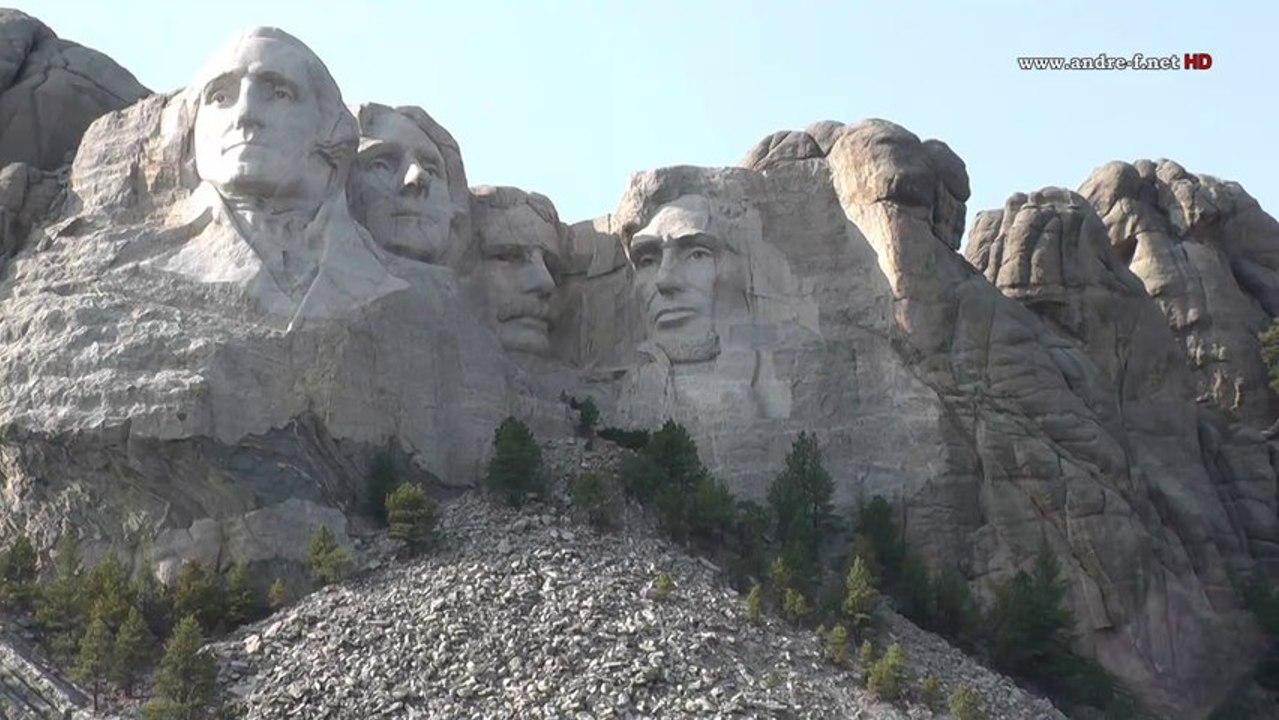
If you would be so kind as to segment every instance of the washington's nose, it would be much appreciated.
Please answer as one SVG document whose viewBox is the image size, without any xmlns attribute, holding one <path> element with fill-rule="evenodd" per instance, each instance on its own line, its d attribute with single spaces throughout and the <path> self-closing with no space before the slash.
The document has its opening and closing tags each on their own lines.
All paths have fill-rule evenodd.
<svg viewBox="0 0 1279 720">
<path fill-rule="evenodd" d="M 254 128 L 260 127 L 262 123 L 258 110 L 258 104 L 254 98 L 254 89 L 246 81 L 241 86 L 234 105 L 235 125 L 237 129 Z"/>
</svg>

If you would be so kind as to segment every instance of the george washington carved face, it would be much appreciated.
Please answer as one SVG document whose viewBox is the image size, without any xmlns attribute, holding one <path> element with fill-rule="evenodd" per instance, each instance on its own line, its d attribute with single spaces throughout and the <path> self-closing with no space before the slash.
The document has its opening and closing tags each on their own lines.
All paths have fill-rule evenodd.
<svg viewBox="0 0 1279 720">
<path fill-rule="evenodd" d="M 354 120 L 341 102 L 340 92 L 320 60 L 298 39 L 273 28 L 255 28 L 239 35 L 214 56 L 206 66 L 195 86 L 198 93 L 192 141 L 197 175 L 226 198 L 319 201 L 331 192 L 342 169 L 334 151 L 336 146 L 347 145 L 347 155 L 355 149 Z"/>
</svg>

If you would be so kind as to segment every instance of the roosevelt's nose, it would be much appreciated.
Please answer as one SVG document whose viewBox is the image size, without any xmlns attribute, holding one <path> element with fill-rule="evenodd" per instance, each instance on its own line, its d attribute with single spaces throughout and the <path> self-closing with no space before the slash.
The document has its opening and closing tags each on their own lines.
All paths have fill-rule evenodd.
<svg viewBox="0 0 1279 720">
<path fill-rule="evenodd" d="M 538 249 L 531 253 L 529 261 L 523 273 L 524 285 L 524 292 L 544 298 L 549 296 L 555 287 L 554 279 L 546 265 L 543 253 Z"/>
</svg>

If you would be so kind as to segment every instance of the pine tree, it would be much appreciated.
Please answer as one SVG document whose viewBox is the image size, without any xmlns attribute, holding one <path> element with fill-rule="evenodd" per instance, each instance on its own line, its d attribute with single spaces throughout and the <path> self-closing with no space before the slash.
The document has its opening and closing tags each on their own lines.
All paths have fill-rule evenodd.
<svg viewBox="0 0 1279 720">
<path fill-rule="evenodd" d="M 349 570 L 350 558 L 348 551 L 338 544 L 334 536 L 327 526 L 322 525 L 313 533 L 308 552 L 308 564 L 313 580 L 320 586 L 341 582 Z"/>
<path fill-rule="evenodd" d="M 979 609 L 964 578 L 955 568 L 945 567 L 938 573 L 934 586 L 934 627 L 936 632 L 962 647 L 972 647 L 978 633 L 979 617 Z"/>
<path fill-rule="evenodd" d="M 403 484 L 396 488 L 386 499 L 387 516 L 389 525 L 389 533 L 391 537 L 405 542 L 410 550 L 419 551 L 424 548 L 431 542 L 437 520 L 437 508 L 435 502 L 416 484 Z"/>
<path fill-rule="evenodd" d="M 989 642 L 992 662 L 997 669 L 1047 687 L 1061 686 L 1063 680 L 1062 663 L 1070 659 L 1070 630 L 1074 621 L 1065 603 L 1066 588 L 1061 577 L 1061 568 L 1049 544 L 1042 540 L 1031 573 L 1020 572 L 996 590 L 996 602 L 990 614 Z"/>
<path fill-rule="evenodd" d="M 95 610 L 94 615 L 80 643 L 77 661 L 72 671 L 72 678 L 90 689 L 93 700 L 95 713 L 98 709 L 98 702 L 102 687 L 108 676 L 111 666 L 112 635 L 101 612 Z"/>
<path fill-rule="evenodd" d="M 830 632 L 827 643 L 827 656 L 834 663 L 838 665 L 842 665 L 846 664 L 848 660 L 850 637 L 847 628 L 842 623 L 836 625 Z"/>
<path fill-rule="evenodd" d="M 100 614 L 111 632 L 115 633 L 123 624 L 130 608 L 135 604 L 134 590 L 119 558 L 114 552 L 110 552 L 89 572 L 86 587 L 86 604 Z"/>
<path fill-rule="evenodd" d="M 876 660 L 874 647 L 870 639 L 864 639 L 859 650 L 859 660 L 863 673 L 868 675 Z"/>
<path fill-rule="evenodd" d="M 168 642 L 156 679 L 153 695 L 156 699 L 149 706 L 145 718 L 196 718 L 206 711 L 214 700 L 217 674 L 216 660 L 209 654 L 201 651 L 204 640 L 197 620 L 188 614 L 177 626 L 173 636 Z M 160 714 L 169 710 L 176 714 Z"/>
<path fill-rule="evenodd" d="M 713 479 L 700 460 L 695 442 L 685 427 L 669 419 L 658 432 L 654 433 L 639 455 L 627 459 L 622 466 L 622 474 L 627 490 L 644 504 L 654 507 L 662 530 L 675 541 L 684 542 L 694 535 L 706 539 L 719 539 L 731 525 L 733 504 L 725 486 Z"/>
<path fill-rule="evenodd" d="M 229 625 L 234 628 L 254 620 L 259 616 L 261 609 L 261 603 L 257 592 L 253 586 L 246 563 L 240 562 L 235 565 L 228 577 L 226 593 L 226 618 Z"/>
<path fill-rule="evenodd" d="M 871 624 L 878 597 L 874 579 L 861 557 L 855 557 L 846 579 L 843 609 L 845 615 L 859 632 Z"/>
<path fill-rule="evenodd" d="M 219 576 L 209 570 L 196 559 L 185 561 L 179 571 L 174 592 L 174 611 L 178 617 L 194 616 L 205 632 L 213 633 L 221 628 L 226 619 L 226 597 Z"/>
<path fill-rule="evenodd" d="M 885 653 L 871 668 L 867 683 L 867 690 L 881 699 L 890 702 L 899 698 L 902 692 L 906 678 L 905 656 L 899 643 L 892 643 L 888 648 Z"/>
<path fill-rule="evenodd" d="M 857 532 L 865 536 L 875 551 L 875 559 L 879 567 L 878 576 L 880 583 L 886 586 L 892 586 L 896 581 L 906 554 L 906 547 L 900 536 L 893 514 L 893 508 L 883 496 L 874 496 L 859 508 L 856 524 Z"/>
<path fill-rule="evenodd" d="M 530 494 L 543 495 L 545 490 L 541 462 L 541 452 L 532 433 L 524 423 L 513 417 L 507 417 L 494 432 L 494 455 L 490 461 L 486 480 L 488 487 L 508 504 L 514 507 L 522 506 Z"/>
<path fill-rule="evenodd" d="M 167 586 L 159 582 L 150 566 L 143 568 L 135 583 L 134 594 L 150 633 L 156 637 L 168 637 L 173 626 L 173 591 Z"/>
<path fill-rule="evenodd" d="M 748 620 L 752 623 L 756 624 L 760 623 L 762 611 L 762 588 L 759 584 L 755 584 L 751 589 L 746 599 L 746 612 Z"/>
<path fill-rule="evenodd" d="M 272 611 L 278 611 L 286 605 L 288 601 L 286 589 L 282 579 L 277 577 L 270 587 L 268 595 L 268 602 Z"/>
<path fill-rule="evenodd" d="M 783 598 L 783 611 L 786 617 L 792 622 L 798 624 L 803 622 L 811 612 L 807 599 L 803 593 L 793 588 L 788 588 L 784 591 Z"/>
<path fill-rule="evenodd" d="M 860 558 L 878 585 L 882 578 L 882 570 L 879 565 L 877 552 L 872 542 L 866 535 L 859 532 L 855 534 L 849 552 L 850 564 L 853 559 Z"/>
<path fill-rule="evenodd" d="M 0 559 L 0 602 L 3 606 L 18 610 L 30 610 L 31 603 L 37 572 L 37 560 L 34 547 L 25 533 L 17 536 Z"/>
<path fill-rule="evenodd" d="M 1258 337 L 1261 347 L 1261 355 L 1268 372 L 1269 382 L 1271 390 L 1279 393 L 1279 322 L 1273 322 Z"/>
<path fill-rule="evenodd" d="M 833 480 L 823 464 L 820 449 L 815 435 L 801 432 L 786 457 L 784 468 L 768 489 L 768 501 L 773 513 L 777 535 L 797 580 L 807 588 L 817 581 L 821 545 L 825 530 L 830 526 L 833 516 L 831 500 L 834 488 Z"/>
<path fill-rule="evenodd" d="M 588 438 L 592 437 L 600 415 L 597 406 L 592 397 L 588 397 L 579 403 L 577 408 L 579 413 L 578 431 L 584 436 Z"/>
<path fill-rule="evenodd" d="M 129 611 L 117 635 L 112 649 L 111 672 L 111 681 L 129 697 L 132 697 L 133 690 L 151 662 L 155 638 L 148 627 L 142 613 L 138 607 L 134 605 Z"/>
<path fill-rule="evenodd" d="M 907 551 L 900 574 L 892 590 L 897 611 L 923 628 L 933 629 L 935 611 L 933 582 L 927 565 L 921 556 L 914 552 Z"/>
<path fill-rule="evenodd" d="M 86 601 L 82 578 L 83 571 L 78 537 L 72 532 L 68 532 L 59 540 L 55 562 L 55 578 L 40 592 L 36 608 L 36 621 L 48 643 L 51 654 L 63 660 L 68 660 L 75 654 L 85 627 Z"/>
</svg>

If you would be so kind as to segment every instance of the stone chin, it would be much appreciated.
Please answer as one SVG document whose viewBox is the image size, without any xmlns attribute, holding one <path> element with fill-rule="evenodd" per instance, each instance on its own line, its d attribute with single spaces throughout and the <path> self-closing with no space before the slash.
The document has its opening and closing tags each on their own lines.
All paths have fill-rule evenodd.
<svg viewBox="0 0 1279 720">
<path fill-rule="evenodd" d="M 657 333 L 652 342 L 662 350 L 672 364 L 686 364 L 711 361 L 718 357 L 720 350 L 719 336 L 713 330 L 699 336 L 690 337 L 688 333 L 672 334 Z"/>
<path fill-rule="evenodd" d="M 449 222 L 445 219 L 419 215 L 397 215 L 389 218 L 383 223 L 375 223 L 384 226 L 377 229 L 369 228 L 375 239 L 388 250 L 396 254 L 424 261 L 431 262 L 440 260 L 447 246 L 449 227 Z"/>
</svg>

